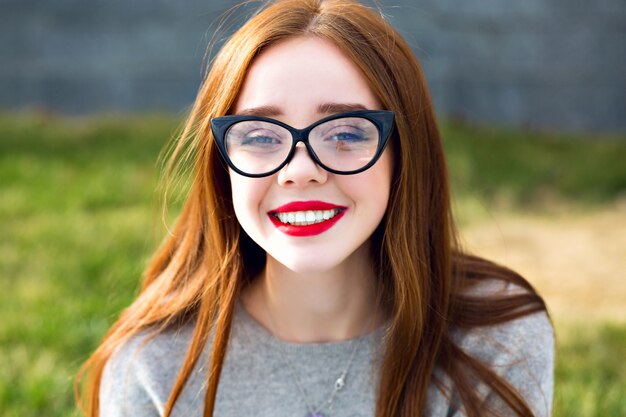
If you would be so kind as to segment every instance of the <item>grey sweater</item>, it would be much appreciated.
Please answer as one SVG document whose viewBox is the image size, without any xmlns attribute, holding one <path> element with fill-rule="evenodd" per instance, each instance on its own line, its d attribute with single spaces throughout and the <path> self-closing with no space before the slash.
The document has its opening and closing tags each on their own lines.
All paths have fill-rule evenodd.
<svg viewBox="0 0 626 417">
<path fill-rule="evenodd" d="M 313 344 L 295 344 L 277 340 L 262 327 L 238 304 L 234 318 L 232 332 L 218 390 L 214 416 L 219 417 L 253 416 L 258 417 L 303 417 L 308 415 L 307 402 L 312 408 L 324 403 L 320 412 L 326 417 L 372 417 L 374 412 L 378 371 L 384 339 L 383 327 L 363 337 L 341 342 Z M 169 330 L 148 341 L 146 333 L 139 334 L 118 349 L 106 365 L 101 386 L 100 417 L 137 417 L 162 416 L 164 407 L 185 355 L 194 327 L 189 325 L 175 330 Z M 553 387 L 554 340 L 552 327 L 545 313 L 538 313 L 505 324 L 474 329 L 469 332 L 455 332 L 452 337 L 470 354 L 488 363 L 523 395 L 537 416 L 550 416 Z M 176 404 L 172 416 L 202 416 L 208 347 Z M 429 390 L 426 416 L 463 416 L 463 410 L 432 384 Z M 345 380 L 345 386 L 335 395 L 331 409 L 326 404 L 337 378 L 346 367 L 354 351 L 354 358 Z M 479 385 L 480 395 L 494 407 L 505 407 L 484 385 Z M 449 389 L 450 383 L 444 375 L 439 375 Z"/>
</svg>

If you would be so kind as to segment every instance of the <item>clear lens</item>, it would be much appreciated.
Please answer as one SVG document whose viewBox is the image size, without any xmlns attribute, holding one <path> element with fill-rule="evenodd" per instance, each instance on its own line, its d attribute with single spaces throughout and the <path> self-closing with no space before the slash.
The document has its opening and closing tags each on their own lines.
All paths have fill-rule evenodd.
<svg viewBox="0 0 626 417">
<path fill-rule="evenodd" d="M 260 174 L 268 172 L 279 166 L 286 158 L 289 153 L 292 141 L 291 133 L 284 128 L 272 123 L 261 121 L 242 121 L 230 127 L 225 136 L 225 144 L 228 156 L 234 165 L 242 171 L 251 174 Z"/>
<path fill-rule="evenodd" d="M 348 117 L 328 121 L 315 127 L 309 134 L 310 145 L 321 162 L 328 167 L 340 171 L 353 171 L 365 167 L 375 156 L 379 140 L 379 133 L 376 125 L 366 119 L 355 117 Z"/>
<path fill-rule="evenodd" d="M 374 123 L 366 119 L 358 117 L 346 117 L 327 121 L 317 126 L 309 132 L 309 145 L 319 160 L 327 167 L 339 171 L 348 172 L 363 168 L 375 157 L 379 141 L 379 134 L 378 129 Z M 293 140 L 291 133 L 286 129 L 271 122 L 253 120 L 239 122 L 230 127 L 225 136 L 225 145 L 228 156 L 233 164 L 240 170 L 249 174 L 262 174 L 272 171 L 282 164 L 289 154 Z"/>
</svg>

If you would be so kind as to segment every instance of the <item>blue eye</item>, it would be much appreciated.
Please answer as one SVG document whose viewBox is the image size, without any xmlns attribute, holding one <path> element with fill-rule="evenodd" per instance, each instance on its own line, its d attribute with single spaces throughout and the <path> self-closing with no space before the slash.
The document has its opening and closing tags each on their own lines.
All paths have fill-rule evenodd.
<svg viewBox="0 0 626 417">
<path fill-rule="evenodd" d="M 369 147 L 373 145 L 376 138 L 371 136 L 371 132 L 365 131 L 355 126 L 344 126 L 338 129 L 332 129 L 326 133 L 323 140 L 328 144 L 333 146 L 334 148 L 344 150 L 360 149 L 365 146 Z"/>
<path fill-rule="evenodd" d="M 268 136 L 259 135 L 257 136 L 247 136 L 242 138 L 241 145 L 247 145 L 258 146 L 271 145 L 280 144 L 280 141 L 275 138 Z"/>
<path fill-rule="evenodd" d="M 329 138 L 330 140 L 346 142 L 358 142 L 363 141 L 369 139 L 360 134 L 349 132 L 340 132 L 335 134 L 334 134 Z"/>
</svg>

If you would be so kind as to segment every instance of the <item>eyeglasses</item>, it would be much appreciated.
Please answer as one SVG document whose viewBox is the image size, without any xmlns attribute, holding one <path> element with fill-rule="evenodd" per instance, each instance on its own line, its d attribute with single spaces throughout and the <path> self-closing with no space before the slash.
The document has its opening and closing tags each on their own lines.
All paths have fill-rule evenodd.
<svg viewBox="0 0 626 417">
<path fill-rule="evenodd" d="M 284 167 L 293 157 L 298 142 L 303 142 L 310 156 L 319 166 L 332 173 L 344 175 L 356 174 L 370 168 L 379 159 L 391 135 L 394 123 L 394 113 L 390 111 L 374 110 L 364 110 L 337 114 L 326 117 L 303 129 L 297 129 L 275 119 L 257 116 L 224 116 L 213 118 L 211 124 L 213 135 L 221 155 L 230 167 L 239 174 L 249 177 L 262 177 L 272 175 Z"/>
</svg>

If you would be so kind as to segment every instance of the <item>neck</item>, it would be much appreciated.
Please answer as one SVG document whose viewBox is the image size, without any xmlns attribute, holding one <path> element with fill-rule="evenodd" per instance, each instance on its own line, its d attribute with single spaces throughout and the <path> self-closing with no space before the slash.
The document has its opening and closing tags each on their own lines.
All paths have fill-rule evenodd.
<svg viewBox="0 0 626 417">
<path fill-rule="evenodd" d="M 286 341 L 300 343 L 315 343 L 345 340 L 360 336 L 369 332 L 382 323 L 378 308 L 372 308 L 376 303 L 375 297 L 374 272 L 369 262 L 352 262 L 348 260 L 330 271 L 299 273 L 293 271 L 268 256 L 265 269 L 243 293 L 242 300 L 245 308 L 258 322 L 278 338 Z"/>
</svg>

